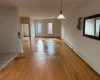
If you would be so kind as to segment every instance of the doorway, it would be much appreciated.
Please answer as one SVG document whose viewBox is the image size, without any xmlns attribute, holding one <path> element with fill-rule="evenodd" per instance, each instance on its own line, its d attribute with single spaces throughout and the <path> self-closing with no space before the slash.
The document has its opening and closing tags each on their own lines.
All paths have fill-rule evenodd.
<svg viewBox="0 0 100 80">
<path fill-rule="evenodd" d="M 21 24 L 22 28 L 22 40 L 23 44 L 24 44 L 30 41 L 30 35 L 29 24 Z"/>
</svg>

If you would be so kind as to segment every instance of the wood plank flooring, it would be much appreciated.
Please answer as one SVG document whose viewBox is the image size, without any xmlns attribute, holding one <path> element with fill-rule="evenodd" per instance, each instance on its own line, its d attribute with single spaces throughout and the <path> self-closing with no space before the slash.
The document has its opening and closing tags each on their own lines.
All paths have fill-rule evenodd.
<svg viewBox="0 0 100 80">
<path fill-rule="evenodd" d="M 37 38 L 32 41 L 31 46 L 30 47 L 30 43 L 24 44 L 24 50 L 25 52 L 23 54 L 26 58 L 15 60 L 14 60 L 0 72 L 0 80 L 100 80 L 100 76 L 93 70 L 81 59 L 63 42 L 61 40 L 52 38 L 44 39 L 46 38 Z"/>
</svg>

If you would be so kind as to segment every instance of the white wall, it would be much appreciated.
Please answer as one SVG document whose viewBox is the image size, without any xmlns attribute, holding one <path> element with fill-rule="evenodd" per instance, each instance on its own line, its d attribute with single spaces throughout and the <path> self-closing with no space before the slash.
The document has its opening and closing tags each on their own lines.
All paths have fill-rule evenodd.
<svg viewBox="0 0 100 80">
<path fill-rule="evenodd" d="M 54 19 L 45 19 L 41 20 L 35 20 L 36 26 L 35 24 L 36 32 L 36 37 L 60 37 L 61 35 L 61 29 L 60 24 L 60 20 Z M 48 34 L 47 30 L 48 32 L 48 23 L 52 23 L 53 27 L 53 34 Z M 39 34 L 37 30 L 37 25 L 38 23 L 42 23 L 42 34 Z"/>
<path fill-rule="evenodd" d="M 94 0 L 96 1 L 91 0 L 93 1 L 87 3 L 87 5 L 86 5 L 80 9 L 79 10 L 79 11 L 74 12 L 70 12 L 65 15 L 66 17 L 66 19 L 62 21 L 62 25 L 61 26 L 62 30 L 61 35 L 63 36 L 61 36 L 65 41 L 66 42 L 71 45 L 80 56 L 94 69 L 100 74 L 100 41 L 99 41 L 89 38 L 83 36 L 83 32 L 82 31 L 84 30 L 81 30 L 81 31 L 76 28 L 77 22 L 78 17 L 82 16 L 81 17 L 89 16 L 100 13 L 100 7 L 99 9 L 100 3 L 99 5 L 100 1 L 100 0 Z"/>
<path fill-rule="evenodd" d="M 21 51 L 21 41 L 18 37 L 17 35 L 19 31 L 20 33 L 20 22 L 18 10 L 17 8 L 0 8 L 0 53 L 8 53 L 12 52 L 16 53 L 17 51 L 17 53 Z"/>
</svg>

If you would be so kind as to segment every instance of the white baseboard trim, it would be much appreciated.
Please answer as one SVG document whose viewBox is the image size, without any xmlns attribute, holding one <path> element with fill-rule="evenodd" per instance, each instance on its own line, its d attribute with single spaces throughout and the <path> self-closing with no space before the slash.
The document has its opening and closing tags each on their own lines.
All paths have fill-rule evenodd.
<svg viewBox="0 0 100 80">
<path fill-rule="evenodd" d="M 61 38 L 64 42 L 65 43 L 74 51 L 77 55 L 81 58 L 94 70 L 100 75 L 100 70 L 98 66 L 97 68 L 97 66 L 93 64 L 93 62 L 87 59 L 77 50 L 66 41 L 62 38 Z"/>
<path fill-rule="evenodd" d="M 0 54 L 4 54 L 5 55 L 0 57 L 2 57 L 10 55 L 12 56 L 9 57 L 5 57 L 3 62 L 3 60 L 1 60 L 2 62 L 0 64 L 0 71 L 4 68 L 13 60 L 17 57 L 19 53 L 15 52 L 17 53 L 0 53 Z M 6 58 L 6 61 L 5 59 Z"/>
</svg>

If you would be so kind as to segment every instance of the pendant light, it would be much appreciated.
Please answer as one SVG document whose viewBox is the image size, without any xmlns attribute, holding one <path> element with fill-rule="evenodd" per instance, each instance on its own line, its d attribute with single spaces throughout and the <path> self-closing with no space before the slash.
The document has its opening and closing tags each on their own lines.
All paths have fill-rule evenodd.
<svg viewBox="0 0 100 80">
<path fill-rule="evenodd" d="M 57 19 L 65 19 L 65 18 L 62 12 L 62 0 L 61 1 L 61 8 L 59 16 L 58 15 Z"/>
</svg>

